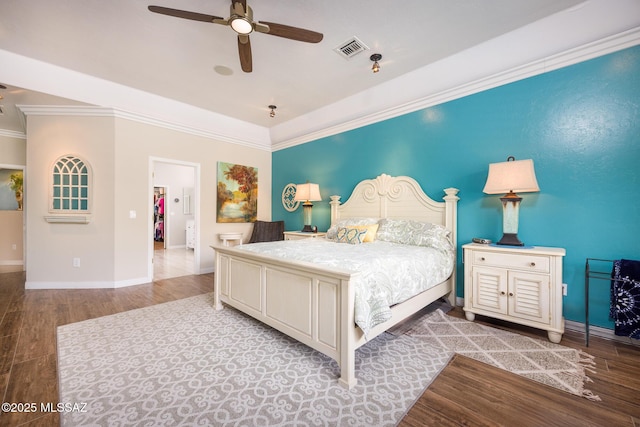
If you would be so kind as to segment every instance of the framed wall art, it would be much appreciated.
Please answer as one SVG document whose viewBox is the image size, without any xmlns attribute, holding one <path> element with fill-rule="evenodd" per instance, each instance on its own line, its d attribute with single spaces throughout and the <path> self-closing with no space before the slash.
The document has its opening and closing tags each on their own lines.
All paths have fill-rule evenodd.
<svg viewBox="0 0 640 427">
<path fill-rule="evenodd" d="M 258 184 L 258 172 L 257 168 L 224 162 L 218 162 L 217 175 L 217 217 L 216 219 L 218 223 L 238 223 L 255 222 L 257 218 Z"/>
</svg>

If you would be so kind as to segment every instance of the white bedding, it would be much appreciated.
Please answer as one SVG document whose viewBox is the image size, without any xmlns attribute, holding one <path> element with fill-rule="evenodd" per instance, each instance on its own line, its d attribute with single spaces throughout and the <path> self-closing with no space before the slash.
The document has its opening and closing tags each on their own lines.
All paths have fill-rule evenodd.
<svg viewBox="0 0 640 427">
<path fill-rule="evenodd" d="M 237 246 L 238 249 L 289 259 L 316 263 L 325 266 L 329 266 L 360 273 L 351 281 L 355 286 L 355 320 L 366 336 L 372 327 L 391 318 L 390 307 L 405 300 L 446 280 L 452 273 L 454 260 L 450 253 L 425 246 L 415 246 L 376 240 L 370 243 L 352 245 L 321 238 L 260 243 Z"/>
</svg>

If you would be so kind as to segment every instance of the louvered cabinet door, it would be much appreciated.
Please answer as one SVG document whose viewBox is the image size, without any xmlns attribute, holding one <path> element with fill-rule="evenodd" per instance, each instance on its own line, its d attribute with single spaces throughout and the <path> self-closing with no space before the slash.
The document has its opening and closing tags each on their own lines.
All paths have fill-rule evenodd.
<svg viewBox="0 0 640 427">
<path fill-rule="evenodd" d="M 526 273 L 511 271 L 508 276 L 508 314 L 513 317 L 540 323 L 544 325 L 549 325 L 551 321 L 550 314 L 550 279 L 548 275 Z"/>
<path fill-rule="evenodd" d="M 507 314 L 508 310 L 507 299 L 506 297 L 508 289 L 507 270 L 494 268 L 478 267 L 473 267 L 472 271 L 474 284 L 471 288 L 472 296 L 470 303 L 476 309 L 496 313 Z"/>
</svg>

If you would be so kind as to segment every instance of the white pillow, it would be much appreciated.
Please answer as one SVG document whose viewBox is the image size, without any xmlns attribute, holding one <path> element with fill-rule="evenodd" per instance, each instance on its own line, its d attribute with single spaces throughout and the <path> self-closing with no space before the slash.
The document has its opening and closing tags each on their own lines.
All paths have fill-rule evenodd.
<svg viewBox="0 0 640 427">
<path fill-rule="evenodd" d="M 394 219 L 380 219 L 377 235 L 378 240 L 410 245 L 431 247 L 440 251 L 453 254 L 454 246 L 451 240 L 451 232 L 444 226 L 421 221 Z"/>
</svg>

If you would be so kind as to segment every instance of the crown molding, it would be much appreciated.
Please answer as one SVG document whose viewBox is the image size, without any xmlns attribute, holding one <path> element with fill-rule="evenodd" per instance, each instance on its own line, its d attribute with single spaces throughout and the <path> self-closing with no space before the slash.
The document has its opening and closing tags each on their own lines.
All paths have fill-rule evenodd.
<svg viewBox="0 0 640 427">
<path fill-rule="evenodd" d="M 477 93 L 520 80 L 549 72 L 634 46 L 640 44 L 640 26 L 627 31 L 553 55 L 472 81 L 417 99 L 314 131 L 272 143 L 272 152 L 288 148 L 393 118 Z M 335 105 L 327 108 L 339 108 Z"/>
<path fill-rule="evenodd" d="M 88 106 L 50 105 L 16 105 L 17 109 L 26 116 L 45 116 L 106 117 L 119 118 L 189 134 L 215 140 L 262 150 L 270 151 L 270 146 L 259 143 L 232 137 L 222 134 L 175 123 L 170 122 L 149 116 L 108 107 Z"/>
<path fill-rule="evenodd" d="M 0 129 L 0 136 L 19 139 L 25 139 L 26 141 L 26 134 L 22 132 Z"/>
</svg>

